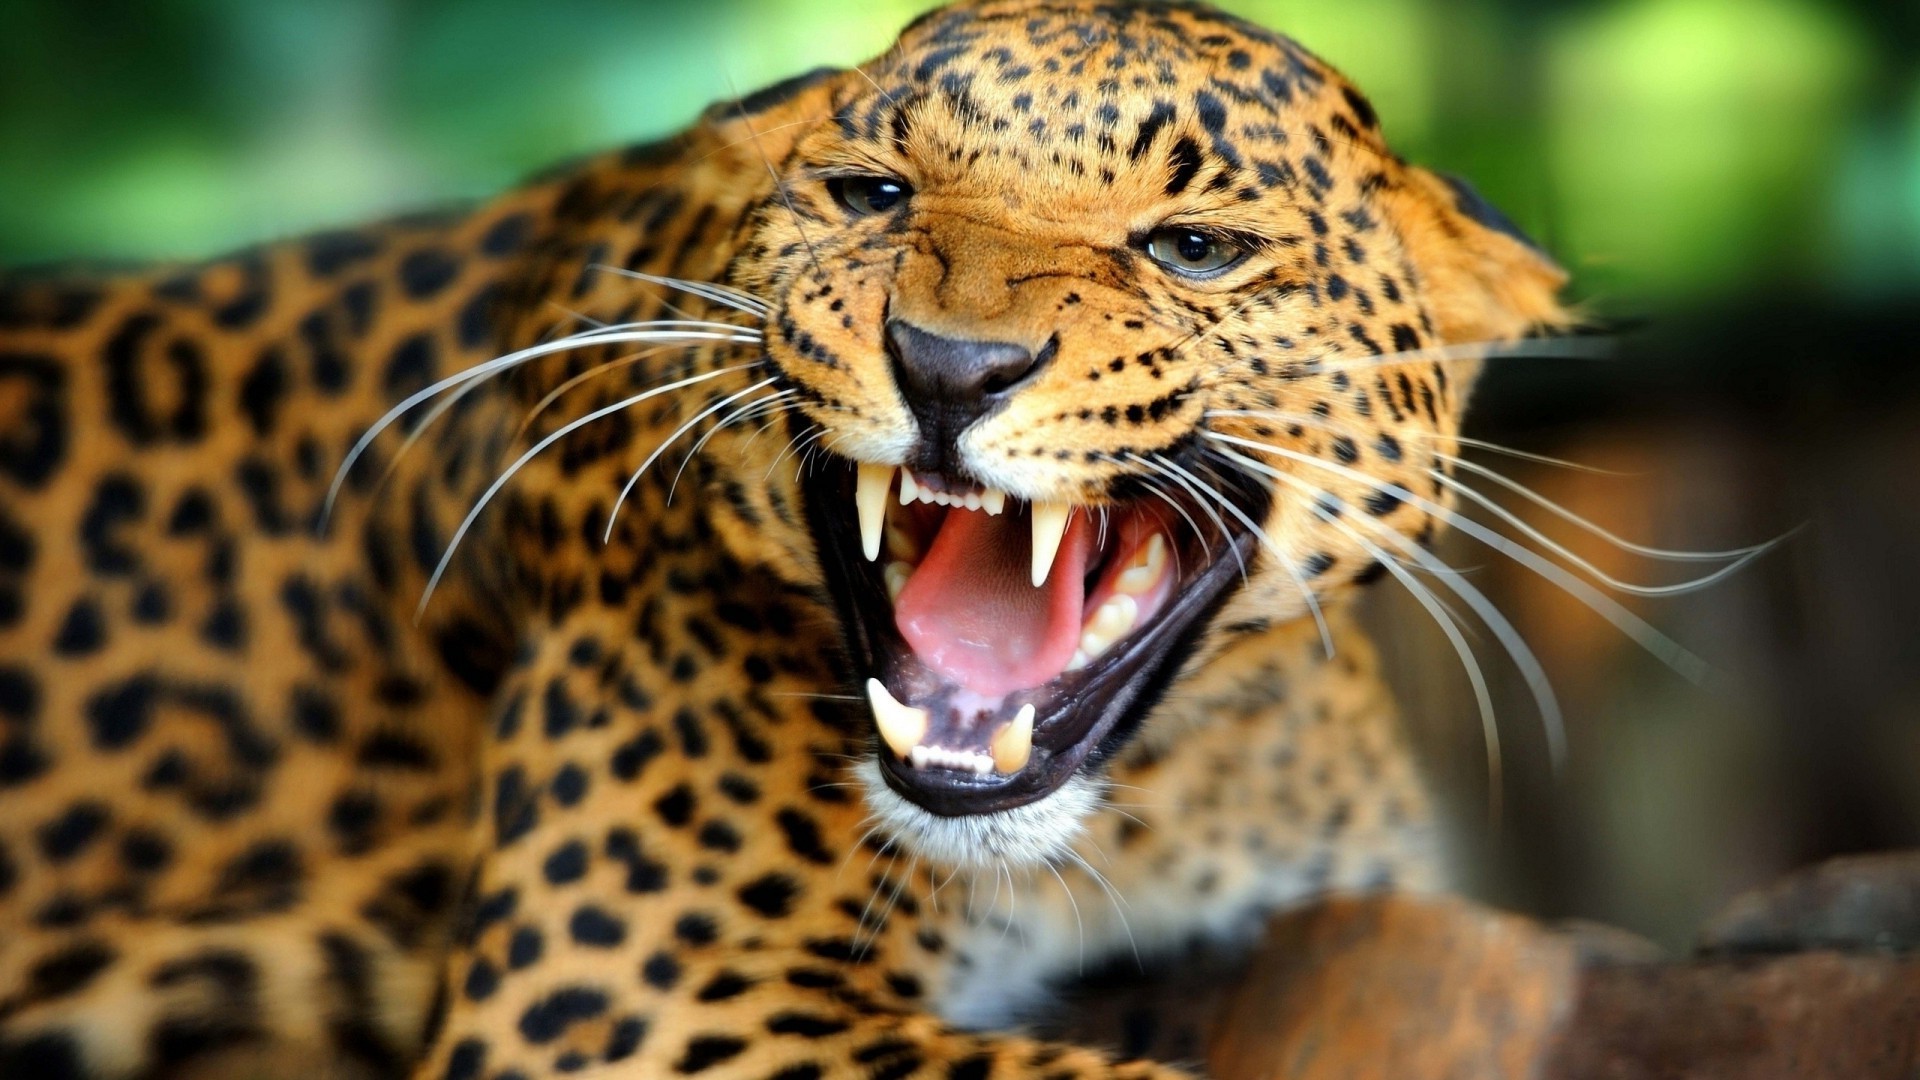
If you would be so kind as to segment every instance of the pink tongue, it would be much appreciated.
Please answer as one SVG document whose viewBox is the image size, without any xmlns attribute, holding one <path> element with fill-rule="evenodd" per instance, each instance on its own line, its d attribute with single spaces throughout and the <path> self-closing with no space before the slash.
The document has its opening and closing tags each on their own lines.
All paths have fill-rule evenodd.
<svg viewBox="0 0 1920 1080">
<path fill-rule="evenodd" d="M 1031 584 L 1031 524 L 1024 514 L 993 515 L 957 508 L 947 512 L 930 552 L 913 573 L 895 603 L 896 625 L 918 657 L 933 669 L 976 693 L 997 696 L 1041 685 L 1062 673 L 1071 659 L 1081 633 L 1085 565 L 1092 540 L 1083 514 L 1073 514 L 1047 581 L 1038 589 Z"/>
</svg>

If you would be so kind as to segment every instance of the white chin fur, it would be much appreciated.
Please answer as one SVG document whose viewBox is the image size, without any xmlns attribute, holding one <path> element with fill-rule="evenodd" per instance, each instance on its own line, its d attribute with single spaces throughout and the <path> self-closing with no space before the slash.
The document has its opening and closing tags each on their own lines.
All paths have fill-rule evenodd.
<svg viewBox="0 0 1920 1080">
<path fill-rule="evenodd" d="M 1100 804 L 1103 789 L 1099 781 L 1078 773 L 1054 792 L 1035 801 L 1005 811 L 953 817 L 935 815 L 901 796 L 886 784 L 877 761 L 869 755 L 853 768 L 865 790 L 867 804 L 883 832 L 912 854 L 950 866 L 971 869 L 996 869 L 1003 866 L 1042 866 L 1063 860 L 1083 831 L 1085 820 Z"/>
</svg>

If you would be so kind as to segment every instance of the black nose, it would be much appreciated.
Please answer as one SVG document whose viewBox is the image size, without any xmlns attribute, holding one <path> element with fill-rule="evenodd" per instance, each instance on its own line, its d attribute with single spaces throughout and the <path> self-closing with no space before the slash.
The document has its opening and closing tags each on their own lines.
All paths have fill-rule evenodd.
<svg viewBox="0 0 1920 1080">
<path fill-rule="evenodd" d="M 1014 343 L 960 339 L 937 335 L 902 321 L 890 321 L 886 327 L 896 378 L 906 402 L 921 426 L 921 455 L 945 460 L 961 432 L 998 404 L 1037 367 L 1035 357 L 1026 347 Z M 943 461 L 921 461 L 921 467 L 942 470 Z"/>
</svg>

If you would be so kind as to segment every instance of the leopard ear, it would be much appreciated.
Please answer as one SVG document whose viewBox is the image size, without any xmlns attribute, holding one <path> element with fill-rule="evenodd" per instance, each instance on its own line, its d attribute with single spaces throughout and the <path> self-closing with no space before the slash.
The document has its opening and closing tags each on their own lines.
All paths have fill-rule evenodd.
<svg viewBox="0 0 1920 1080">
<path fill-rule="evenodd" d="M 705 110 L 702 126 L 714 134 L 722 148 L 737 149 L 750 144 L 755 153 L 777 161 L 784 158 L 794 142 L 813 127 L 833 119 L 835 94 L 853 73 L 845 69 L 822 66 L 788 78 L 734 100 L 714 103 Z"/>
<path fill-rule="evenodd" d="M 1428 300 L 1435 327 L 1443 343 L 1511 341 L 1539 332 L 1568 328 L 1577 319 L 1557 298 L 1569 276 L 1510 220 L 1463 180 L 1409 167 L 1404 184 L 1384 192 Z"/>
</svg>

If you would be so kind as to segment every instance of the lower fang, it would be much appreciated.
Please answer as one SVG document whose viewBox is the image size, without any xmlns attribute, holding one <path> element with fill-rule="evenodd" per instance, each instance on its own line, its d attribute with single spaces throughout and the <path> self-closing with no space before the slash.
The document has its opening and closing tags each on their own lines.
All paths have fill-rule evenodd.
<svg viewBox="0 0 1920 1080">
<path fill-rule="evenodd" d="M 890 600 L 896 601 L 905 587 L 912 572 L 912 567 L 904 561 L 893 561 L 888 563 L 883 572 Z"/>
<path fill-rule="evenodd" d="M 878 679 L 870 678 L 866 687 L 877 730 L 886 744 L 896 755 L 904 757 L 915 748 L 926 733 L 929 716 L 927 710 L 910 707 L 897 701 Z"/>
<path fill-rule="evenodd" d="M 1016 773 L 1030 761 L 1033 743 L 1033 729 L 1036 710 L 1034 704 L 1028 703 L 1022 707 L 1010 725 L 994 737 L 991 745 L 994 767 L 1003 774 L 1010 775 Z"/>
</svg>

